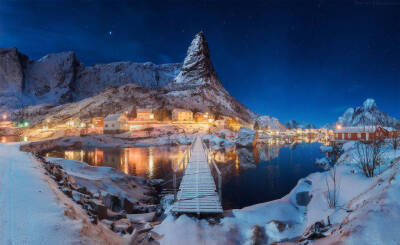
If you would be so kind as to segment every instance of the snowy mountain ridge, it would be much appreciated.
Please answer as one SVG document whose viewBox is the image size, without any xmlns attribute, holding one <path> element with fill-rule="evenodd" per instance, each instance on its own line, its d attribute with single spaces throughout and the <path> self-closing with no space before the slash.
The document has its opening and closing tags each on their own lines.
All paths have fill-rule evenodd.
<svg viewBox="0 0 400 245">
<path fill-rule="evenodd" d="M 158 74 L 164 68 L 164 80 L 155 86 L 144 86 L 135 82 L 123 84 L 126 80 L 113 75 L 113 70 L 119 67 L 126 73 L 131 72 L 130 68 L 125 68 L 131 64 L 118 62 L 100 66 L 96 65 L 78 73 L 85 75 L 77 78 L 83 86 L 88 83 L 87 87 L 80 88 L 76 91 L 83 91 L 89 95 L 96 94 L 73 103 L 68 103 L 58 106 L 33 106 L 24 108 L 15 113 L 17 119 L 30 118 L 33 124 L 38 124 L 45 118 L 52 118 L 52 122 L 63 121 L 71 117 L 88 118 L 95 116 L 104 116 L 128 110 L 133 106 L 157 109 L 162 108 L 170 110 L 176 108 L 188 109 L 194 111 L 206 111 L 227 116 L 236 117 L 245 122 L 252 122 L 257 115 L 234 98 L 224 89 L 214 69 L 210 58 L 208 46 L 203 33 L 198 33 L 190 45 L 182 68 L 176 78 L 171 75 L 178 69 L 171 68 L 172 64 L 156 66 Z M 96 87 L 92 88 L 90 85 L 93 80 L 99 82 L 101 87 L 110 83 L 114 85 L 99 93 Z M 154 65 L 145 63 L 140 66 L 152 66 Z M 135 72 L 136 76 L 140 76 L 141 72 Z M 80 98 L 79 93 L 72 96 Z M 152 85 L 151 80 L 145 85 Z M 97 76 L 103 78 L 98 81 Z M 107 83 L 100 83 L 106 80 Z M 118 69 L 117 73 L 122 71 Z"/>
<path fill-rule="evenodd" d="M 99 93 L 110 86 L 121 86 L 125 84 L 132 83 L 148 88 L 158 88 L 163 86 L 168 83 L 172 82 L 179 72 L 182 64 L 168 64 L 156 65 L 152 63 L 115 62 L 107 64 L 99 64 L 91 66 L 86 66 L 78 60 L 74 52 L 69 51 L 51 54 L 46 55 L 38 60 L 30 60 L 29 57 L 21 53 L 15 48 L 8 49 L 0 49 L 0 111 L 5 110 L 5 111 L 22 108 L 26 106 L 48 104 L 53 106 L 80 100 Z"/>
<path fill-rule="evenodd" d="M 369 98 L 364 101 L 362 106 L 354 108 L 349 108 L 345 111 L 343 115 L 339 117 L 336 123 L 344 126 L 367 126 L 380 125 L 390 127 L 400 128 L 400 121 L 397 119 L 391 116 L 386 113 L 379 110 L 374 99 Z"/>
</svg>

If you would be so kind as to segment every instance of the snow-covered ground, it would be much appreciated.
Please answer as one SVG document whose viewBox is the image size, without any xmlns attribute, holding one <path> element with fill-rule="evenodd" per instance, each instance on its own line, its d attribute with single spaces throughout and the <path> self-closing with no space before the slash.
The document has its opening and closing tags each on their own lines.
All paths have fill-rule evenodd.
<svg viewBox="0 0 400 245">
<path fill-rule="evenodd" d="M 290 241 L 302 244 L 307 240 L 316 244 L 368 244 L 375 245 L 398 244 L 398 232 L 400 228 L 400 151 L 394 151 L 387 148 L 384 157 L 385 166 L 382 166 L 381 173 L 372 178 L 367 178 L 362 174 L 354 160 L 354 142 L 344 145 L 345 153 L 336 168 L 337 200 L 335 207 L 330 207 L 328 203 L 328 185 L 332 191 L 333 183 L 332 174 L 334 170 L 312 174 L 298 182 L 297 186 L 287 195 L 279 200 L 255 205 L 241 209 L 233 210 L 225 215 L 218 224 L 211 224 L 205 220 L 200 220 L 183 215 L 177 218 L 169 214 L 164 222 L 155 228 L 156 232 L 164 235 L 160 244 L 269 244 L 273 242 L 279 242 Z"/>
<path fill-rule="evenodd" d="M 42 245 L 65 244 L 122 244 L 127 243 L 123 238 L 99 225 L 95 226 L 91 224 L 83 210 L 58 190 L 54 181 L 44 174 L 44 170 L 36 159 L 31 154 L 19 151 L 19 144 L 14 143 L 10 144 L 0 144 L 0 244 L 14 245 L 25 244 L 33 245 L 38 244 Z"/>
<path fill-rule="evenodd" d="M 83 240 L 80 234 L 80 224 L 76 221 L 69 219 L 64 213 L 65 208 L 64 205 L 54 192 L 47 182 L 50 180 L 44 174 L 37 161 L 27 153 L 21 153 L 18 148 L 18 144 L 0 144 L 0 244 L 71 244 L 78 243 Z"/>
</svg>

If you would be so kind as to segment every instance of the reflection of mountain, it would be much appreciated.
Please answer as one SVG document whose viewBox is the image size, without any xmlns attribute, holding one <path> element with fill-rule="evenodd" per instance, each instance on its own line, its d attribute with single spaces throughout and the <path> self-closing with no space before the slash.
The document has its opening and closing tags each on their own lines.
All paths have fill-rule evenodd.
<svg viewBox="0 0 400 245">
<path fill-rule="evenodd" d="M 258 159 L 260 162 L 269 161 L 279 156 L 280 148 L 281 150 L 282 145 L 275 145 L 267 144 L 261 146 L 263 147 L 257 148 L 258 154 Z"/>
<path fill-rule="evenodd" d="M 254 155 L 252 151 L 246 148 L 239 148 L 238 150 L 237 148 L 237 153 L 240 167 L 243 169 L 254 168 L 256 167 L 255 162 L 256 164 L 256 160 Z"/>
</svg>

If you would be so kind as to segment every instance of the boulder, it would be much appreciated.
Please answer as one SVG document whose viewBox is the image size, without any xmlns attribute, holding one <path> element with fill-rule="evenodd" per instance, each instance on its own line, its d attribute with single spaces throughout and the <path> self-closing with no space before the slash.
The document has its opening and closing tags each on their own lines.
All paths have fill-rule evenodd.
<svg viewBox="0 0 400 245">
<path fill-rule="evenodd" d="M 241 127 L 238 133 L 238 137 L 235 140 L 237 146 L 240 147 L 245 147 L 250 148 L 254 146 L 256 142 L 257 138 L 257 135 L 256 131 L 250 129 L 245 127 Z"/>
<path fill-rule="evenodd" d="M 97 215 L 100 220 L 105 219 L 108 217 L 107 209 L 100 200 L 94 199 L 90 199 L 89 202 L 90 205 L 94 211 Z"/>
<path fill-rule="evenodd" d="M 311 194 L 310 196 L 308 191 L 303 191 L 305 192 L 300 192 L 296 193 L 296 201 L 297 205 L 302 206 L 307 206 L 310 201 L 312 197 L 312 196 Z"/>
<path fill-rule="evenodd" d="M 156 212 L 149 212 L 151 213 L 135 214 L 128 214 L 127 217 L 132 223 L 136 223 L 137 224 L 149 222 L 153 221 L 155 217 Z"/>
<path fill-rule="evenodd" d="M 133 227 L 129 219 L 121 219 L 112 223 L 111 228 L 114 232 L 116 232 L 124 234 L 128 234 L 132 233 L 133 229 Z"/>
</svg>

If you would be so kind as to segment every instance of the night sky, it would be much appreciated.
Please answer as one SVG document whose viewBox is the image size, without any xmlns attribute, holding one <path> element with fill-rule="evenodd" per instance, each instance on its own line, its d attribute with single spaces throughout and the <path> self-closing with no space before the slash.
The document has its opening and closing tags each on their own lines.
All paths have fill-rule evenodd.
<svg viewBox="0 0 400 245">
<path fill-rule="evenodd" d="M 213 64 L 225 88 L 241 102 L 256 112 L 277 117 L 283 122 L 292 119 L 314 123 L 318 125 L 334 121 L 349 107 L 359 106 L 367 98 L 371 97 L 375 99 L 380 109 L 400 119 L 400 1 L 390 0 L 318 1 L 245 1 L 241 2 L 227 1 L 79 1 L 10 1 L 0 0 L 0 47 L 15 47 L 32 58 L 37 59 L 49 53 L 71 50 L 76 52 L 79 59 L 87 65 L 117 61 L 168 63 L 183 62 L 188 45 L 197 32 L 204 31 L 210 47 Z"/>
</svg>

